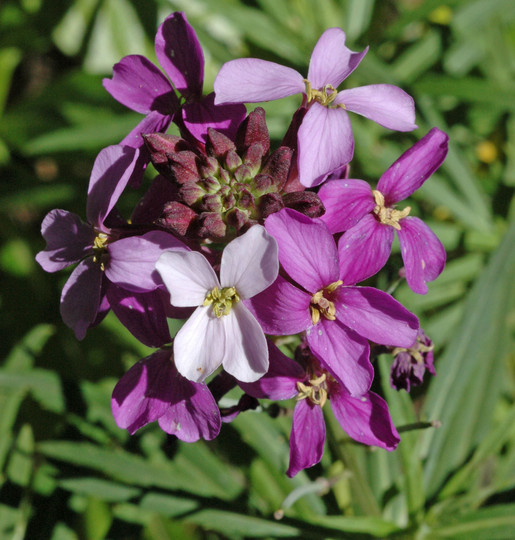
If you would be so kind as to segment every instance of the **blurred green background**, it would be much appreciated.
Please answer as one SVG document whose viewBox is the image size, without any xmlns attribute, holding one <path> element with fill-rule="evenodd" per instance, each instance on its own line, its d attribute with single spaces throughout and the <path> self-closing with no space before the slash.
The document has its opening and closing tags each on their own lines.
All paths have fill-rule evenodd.
<svg viewBox="0 0 515 540">
<path fill-rule="evenodd" d="M 3 361 L 0 371 L 0 539 L 35 540 L 307 538 L 393 538 L 486 540 L 515 538 L 515 381 L 514 377 L 515 273 L 515 2 L 511 0 L 212 0 L 2 0 L 0 7 L 0 278 L 0 345 Z M 210 443 L 181 444 L 150 425 L 132 438 L 113 423 L 109 401 L 114 383 L 131 364 L 149 353 L 111 316 L 79 343 L 59 318 L 59 296 L 68 273 L 44 274 L 33 258 L 44 246 L 39 225 L 49 209 L 64 208 L 84 216 L 87 184 L 94 159 L 101 147 L 119 142 L 141 117 L 117 104 L 104 90 L 100 81 L 125 54 L 144 54 L 154 61 L 153 40 L 158 24 L 174 10 L 184 10 L 205 49 L 207 93 L 222 62 L 243 56 L 255 56 L 287 64 L 306 74 L 312 48 L 324 29 L 337 25 L 347 32 L 349 48 L 360 50 L 370 44 L 369 54 L 345 84 L 393 83 L 415 96 L 419 129 L 407 134 L 392 133 L 355 115 L 352 121 L 357 146 L 351 176 L 374 182 L 397 157 L 435 125 L 449 133 L 452 145 L 444 165 L 412 199 L 413 213 L 425 218 L 449 251 L 447 269 L 422 297 L 401 286 L 395 296 L 419 315 L 424 329 L 434 339 L 437 376 L 411 394 L 393 392 L 388 384 L 389 357 L 378 359 L 378 380 L 397 426 L 439 420 L 441 428 L 403 431 L 400 447 L 392 453 L 354 445 L 327 414 L 328 439 L 322 463 L 290 480 L 286 476 L 290 417 L 247 411 Z M 298 96 L 265 105 L 273 142 L 279 142 L 298 103 Z M 140 195 L 130 192 L 122 202 L 127 213 Z M 274 512 L 283 508 L 283 520 L 274 519 Z"/>
</svg>

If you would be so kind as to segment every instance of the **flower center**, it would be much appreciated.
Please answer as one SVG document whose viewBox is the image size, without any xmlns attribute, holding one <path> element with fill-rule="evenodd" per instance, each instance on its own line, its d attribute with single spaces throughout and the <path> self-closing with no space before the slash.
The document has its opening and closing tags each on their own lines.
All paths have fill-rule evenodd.
<svg viewBox="0 0 515 540">
<path fill-rule="evenodd" d="M 103 272 L 104 270 L 105 255 L 107 255 L 107 251 L 108 235 L 105 233 L 98 233 L 94 240 L 93 247 L 93 263 L 99 263 Z"/>
<path fill-rule="evenodd" d="M 434 346 L 432 345 L 427 345 L 421 341 L 419 337 L 417 337 L 417 340 L 414 345 L 410 348 L 405 348 L 397 347 L 393 349 L 392 354 L 394 357 L 403 352 L 407 352 L 411 357 L 415 359 L 417 363 L 422 364 L 424 363 L 424 359 L 422 355 L 427 353 L 433 350 Z"/>
<path fill-rule="evenodd" d="M 337 95 L 337 90 L 333 86 L 329 84 L 325 85 L 322 89 L 313 89 L 310 82 L 306 79 L 304 79 L 305 84 L 306 88 L 306 94 L 308 103 L 315 101 L 319 103 L 324 106 L 329 107 L 336 97 Z M 346 108 L 344 104 L 337 104 L 332 107 L 340 107 L 344 109 Z"/>
<path fill-rule="evenodd" d="M 296 398 L 297 400 L 308 399 L 314 404 L 323 407 L 326 402 L 328 397 L 328 393 L 326 381 L 327 377 L 325 373 L 324 373 L 318 377 L 310 379 L 307 383 L 297 382 L 296 384 L 298 392 Z"/>
<path fill-rule="evenodd" d="M 236 287 L 225 287 L 221 289 L 214 287 L 206 296 L 203 305 L 205 306 L 212 305 L 212 308 L 217 318 L 228 315 L 233 305 L 241 300 L 235 288 Z"/>
<path fill-rule="evenodd" d="M 407 207 L 402 210 L 397 210 L 393 208 L 385 206 L 385 199 L 383 194 L 376 190 L 372 190 L 372 191 L 376 205 L 373 211 L 374 213 L 382 224 L 389 225 L 397 230 L 401 230 L 400 220 L 408 216 L 411 210 L 411 207 Z"/>
<path fill-rule="evenodd" d="M 310 308 L 313 325 L 317 324 L 322 316 L 329 320 L 335 320 L 336 309 L 334 303 L 326 297 L 331 295 L 337 288 L 344 283 L 340 280 L 339 280 L 320 290 L 313 295 L 310 302 Z"/>
</svg>

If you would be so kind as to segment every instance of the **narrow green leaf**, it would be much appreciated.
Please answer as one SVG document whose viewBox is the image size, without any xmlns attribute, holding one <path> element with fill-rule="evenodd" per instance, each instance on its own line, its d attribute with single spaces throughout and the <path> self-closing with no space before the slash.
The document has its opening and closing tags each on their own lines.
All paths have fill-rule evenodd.
<svg viewBox="0 0 515 540">
<path fill-rule="evenodd" d="M 128 486 L 94 477 L 85 477 L 83 478 L 74 478 L 59 480 L 58 485 L 63 489 L 81 495 L 88 496 L 92 496 L 104 501 L 113 502 L 120 502 L 128 500 L 139 495 L 141 490 L 137 488 Z"/>
</svg>

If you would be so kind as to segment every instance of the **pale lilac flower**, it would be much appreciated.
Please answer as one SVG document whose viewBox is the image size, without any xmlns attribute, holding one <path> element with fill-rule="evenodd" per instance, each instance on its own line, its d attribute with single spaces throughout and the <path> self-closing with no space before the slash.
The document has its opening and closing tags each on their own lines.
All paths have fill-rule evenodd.
<svg viewBox="0 0 515 540">
<path fill-rule="evenodd" d="M 174 340 L 174 355 L 177 368 L 181 374 L 193 381 L 201 382 L 221 365 L 238 380 L 249 382 L 260 378 L 268 370 L 268 353 L 265 336 L 258 322 L 246 307 L 244 301 L 263 291 L 276 279 L 278 272 L 277 244 L 261 225 L 254 225 L 243 235 L 231 241 L 224 250 L 222 255 L 219 280 L 211 265 L 203 255 L 197 252 L 166 252 L 159 258 L 156 267 L 170 293 L 172 305 L 179 307 L 199 306 L 180 330 Z"/>
<path fill-rule="evenodd" d="M 327 211 L 321 218 L 332 233 L 346 231 L 339 241 L 340 253 L 344 258 L 344 268 L 362 268 L 362 280 L 376 274 L 385 264 L 390 254 L 395 230 L 398 235 L 401 247 L 401 253 L 405 266 L 407 283 L 413 291 L 422 294 L 427 292 L 426 282 L 435 280 L 444 268 L 446 257 L 445 249 L 431 229 L 418 218 L 409 216 L 411 208 L 396 209 L 395 205 L 415 192 L 440 166 L 446 157 L 448 149 L 448 136 L 437 128 L 433 128 L 419 141 L 409 149 L 381 176 L 375 190 L 362 180 L 331 180 L 321 187 L 318 193 Z"/>
<path fill-rule="evenodd" d="M 346 34 L 339 28 L 330 28 L 324 32 L 315 46 L 310 61 L 307 79 L 293 69 L 267 61 L 251 58 L 232 60 L 223 65 L 214 83 L 216 104 L 270 101 L 299 93 L 304 95 L 303 105 L 308 108 L 298 132 L 298 166 L 300 182 L 307 187 L 318 185 L 324 180 L 326 175 L 349 162 L 353 157 L 354 143 L 347 111 L 355 112 L 372 120 L 387 128 L 399 131 L 410 131 L 416 128 L 413 98 L 397 87 L 387 84 L 377 84 L 340 91 L 335 90 L 357 67 L 369 48 L 360 53 L 351 52 L 345 45 Z"/>
<path fill-rule="evenodd" d="M 221 425 L 220 415 L 216 402 L 206 385 L 190 381 L 178 373 L 170 350 L 161 350 L 133 365 L 115 386 L 111 400 L 113 415 L 118 426 L 127 429 L 131 435 L 144 426 L 157 420 L 160 427 L 167 433 L 175 436 L 184 442 L 193 442 L 203 438 L 209 441 L 218 435 Z"/>
<path fill-rule="evenodd" d="M 360 396 L 369 390 L 373 376 L 373 370 L 369 360 L 369 340 L 380 344 L 398 346 L 410 346 L 415 340 L 419 325 L 416 317 L 385 292 L 369 287 L 353 286 L 362 280 L 360 270 L 353 271 L 346 268 L 344 256 L 339 255 L 334 239 L 324 223 L 319 220 L 309 218 L 293 210 L 284 209 L 266 218 L 265 227 L 278 243 L 280 264 L 296 286 L 279 276 L 270 288 L 250 300 L 249 304 L 266 333 L 272 335 L 290 335 L 305 331 L 310 348 L 320 361 L 343 382 L 351 395 Z"/>
</svg>

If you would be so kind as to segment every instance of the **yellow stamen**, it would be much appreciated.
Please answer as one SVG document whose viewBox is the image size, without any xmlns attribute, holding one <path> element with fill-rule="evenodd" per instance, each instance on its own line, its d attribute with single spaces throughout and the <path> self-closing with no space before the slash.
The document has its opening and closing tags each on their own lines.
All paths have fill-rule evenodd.
<svg viewBox="0 0 515 540">
<path fill-rule="evenodd" d="M 331 106 L 332 103 L 336 97 L 338 92 L 333 86 L 329 84 L 324 86 L 321 90 L 313 89 L 310 82 L 306 79 L 304 79 L 305 84 L 306 88 L 306 94 L 308 103 L 316 101 L 322 105 L 327 107 Z M 332 106 L 332 108 L 337 107 L 346 108 L 344 104 L 337 104 Z"/>
<path fill-rule="evenodd" d="M 206 296 L 203 305 L 205 306 L 212 305 L 212 308 L 217 318 L 228 315 L 233 305 L 241 300 L 234 287 L 225 287 L 220 290 L 218 287 L 214 287 Z"/>
<path fill-rule="evenodd" d="M 402 352 L 406 352 L 417 361 L 418 364 L 424 363 L 424 358 L 423 360 L 422 354 L 427 353 L 433 350 L 434 346 L 432 345 L 427 345 L 423 343 L 418 338 L 414 346 L 410 348 L 395 347 L 393 350 L 391 355 L 395 356 Z"/>
<path fill-rule="evenodd" d="M 105 233 L 98 233 L 94 240 L 93 247 L 93 262 L 101 264 L 99 265 L 104 272 L 104 263 L 102 259 L 107 252 L 108 235 Z"/>
<path fill-rule="evenodd" d="M 307 384 L 301 382 L 297 382 L 297 386 L 298 394 L 296 398 L 297 400 L 308 399 L 313 403 L 322 407 L 323 407 L 327 400 L 328 396 L 326 381 L 326 374 L 324 373 L 316 378 L 309 380 Z"/>
<path fill-rule="evenodd" d="M 402 210 L 397 210 L 393 208 L 385 206 L 385 202 L 384 195 L 380 192 L 376 190 L 372 190 L 372 191 L 376 205 L 373 211 L 376 215 L 382 224 L 389 225 L 397 230 L 401 230 L 400 220 L 410 215 L 411 207 L 407 207 Z"/>
<path fill-rule="evenodd" d="M 329 320 L 335 320 L 336 309 L 334 303 L 326 298 L 324 294 L 332 293 L 340 286 L 344 283 L 340 280 L 339 280 L 320 290 L 311 297 L 310 308 L 313 325 L 317 324 L 322 316 Z"/>
</svg>

